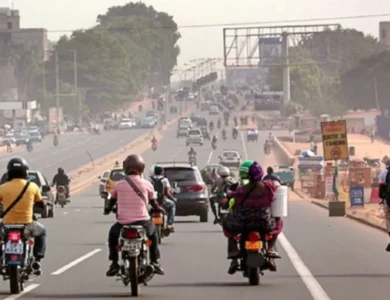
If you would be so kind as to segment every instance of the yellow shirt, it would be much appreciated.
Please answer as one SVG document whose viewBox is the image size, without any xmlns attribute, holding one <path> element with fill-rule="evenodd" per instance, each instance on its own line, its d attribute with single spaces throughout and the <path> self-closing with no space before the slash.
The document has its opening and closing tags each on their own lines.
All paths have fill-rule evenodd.
<svg viewBox="0 0 390 300">
<path fill-rule="evenodd" d="M 28 188 L 25 192 L 23 196 L 19 201 L 7 214 L 3 220 L 3 224 L 28 224 L 33 222 L 33 206 L 35 202 L 42 201 L 42 196 L 39 187 L 35 183 L 31 182 Z M 0 186 L 0 202 L 3 203 L 3 212 L 13 203 L 20 193 L 24 187 L 27 181 L 23 179 L 14 179 L 1 185 Z"/>
</svg>

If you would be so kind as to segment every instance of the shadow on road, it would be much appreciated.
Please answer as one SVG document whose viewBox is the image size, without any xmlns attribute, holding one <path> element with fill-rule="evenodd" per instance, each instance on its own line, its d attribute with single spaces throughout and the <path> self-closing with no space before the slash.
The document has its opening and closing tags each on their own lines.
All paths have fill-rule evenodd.
<svg viewBox="0 0 390 300">
<path fill-rule="evenodd" d="M 98 292 L 100 293 L 75 293 L 59 294 L 29 295 L 30 299 L 34 298 L 41 299 L 105 299 L 124 298 L 129 298 L 131 294 L 127 293 L 121 294 L 108 293 L 104 293 Z M 142 293 L 139 297 L 141 296 L 142 298 Z"/>
<path fill-rule="evenodd" d="M 200 223 L 199 221 L 193 220 L 175 220 L 175 223 L 180 224 L 189 224 L 196 223 Z"/>
<path fill-rule="evenodd" d="M 190 283 L 179 283 L 159 284 L 153 285 L 153 287 L 158 288 L 170 288 L 175 287 L 179 288 L 184 287 L 195 288 L 200 287 L 198 288 L 211 287 L 239 287 L 248 286 L 248 282 L 200 282 L 192 283 L 194 282 Z"/>
</svg>

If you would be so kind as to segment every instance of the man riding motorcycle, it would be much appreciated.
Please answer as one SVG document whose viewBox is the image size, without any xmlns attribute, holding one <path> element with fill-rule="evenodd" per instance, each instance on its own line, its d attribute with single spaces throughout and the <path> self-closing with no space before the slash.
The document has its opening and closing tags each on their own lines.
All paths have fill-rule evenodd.
<svg viewBox="0 0 390 300">
<path fill-rule="evenodd" d="M 163 168 L 157 165 L 153 165 L 151 171 L 150 178 L 156 192 L 158 193 L 156 198 L 159 204 L 166 208 L 168 212 L 168 228 L 172 231 L 174 230 L 173 225 L 176 212 L 176 204 L 177 200 L 173 197 L 170 184 L 168 180 L 164 175 L 164 171 Z"/>
<path fill-rule="evenodd" d="M 157 149 L 157 140 L 155 136 L 153 135 L 151 142 L 152 144 L 152 149 Z"/>
<path fill-rule="evenodd" d="M 218 129 L 221 128 L 221 121 L 222 120 L 218 119 L 217 124 Z"/>
<path fill-rule="evenodd" d="M 225 218 L 223 225 L 225 235 L 228 239 L 228 258 L 233 260 L 232 261 L 228 271 L 229 274 L 234 274 L 237 270 L 239 264 L 237 259 L 240 254 L 237 243 L 234 239 L 234 236 L 248 230 L 257 230 L 261 229 L 269 232 L 273 237 L 272 241 L 268 241 L 268 257 L 278 258 L 280 256 L 273 250 L 279 233 L 282 231 L 283 225 L 282 221 L 277 222 L 271 215 L 271 205 L 273 201 L 275 192 L 277 187 L 273 181 L 269 180 L 262 180 L 264 173 L 262 167 L 255 161 L 245 161 L 240 168 L 240 176 L 241 180 L 249 180 L 249 182 L 233 191 L 228 191 L 228 198 L 235 198 L 233 209 Z M 275 271 L 277 266 L 273 265 L 270 270 Z"/>
<path fill-rule="evenodd" d="M 234 127 L 232 130 L 232 134 L 233 138 L 236 138 L 238 136 L 238 132 L 237 128 Z"/>
<path fill-rule="evenodd" d="M 214 125 L 213 121 L 210 121 L 209 124 L 209 130 L 212 131 L 213 131 L 214 127 Z"/>
<path fill-rule="evenodd" d="M 33 144 L 31 139 L 28 140 L 26 145 L 27 151 L 31 152 L 33 149 Z"/>
<path fill-rule="evenodd" d="M 164 211 L 155 198 L 155 192 L 151 183 L 146 180 L 141 178 L 145 167 L 144 159 L 138 155 L 129 155 L 123 163 L 123 167 L 126 177 L 118 182 L 113 189 L 109 205 L 105 209 L 105 214 L 109 214 L 115 205 L 117 205 L 117 222 L 110 228 L 109 235 L 109 258 L 112 262 L 106 274 L 108 276 L 115 276 L 119 270 L 119 266 L 118 262 L 119 258 L 117 250 L 119 237 L 121 230 L 124 225 L 138 225 L 144 227 L 148 237 L 151 241 L 150 250 L 150 260 L 156 274 L 164 275 L 164 272 L 159 263 L 160 254 L 158 244 L 158 236 L 156 228 L 152 222 L 149 213 L 149 204 L 154 208 Z M 136 186 L 140 193 L 139 195 L 133 188 L 132 185 Z M 143 200 L 147 200 L 147 203 Z"/>
<path fill-rule="evenodd" d="M 270 131 L 267 139 L 271 144 L 271 146 L 274 142 L 274 137 Z"/>
<path fill-rule="evenodd" d="M 55 134 L 53 138 L 53 145 L 55 146 L 59 145 L 57 144 L 59 143 L 57 134 Z"/>
<path fill-rule="evenodd" d="M 197 153 L 196 152 L 193 148 L 194 147 L 191 147 L 189 152 L 187 154 L 190 162 L 191 160 L 191 159 L 193 156 L 196 162 L 196 157 Z"/>
<path fill-rule="evenodd" d="M 226 139 L 227 135 L 225 127 L 222 131 L 222 135 L 223 139 Z"/>
<path fill-rule="evenodd" d="M 215 150 L 217 146 L 217 137 L 214 135 L 212 139 L 211 145 L 212 145 L 213 150 Z"/>
<path fill-rule="evenodd" d="M 57 188 L 59 186 L 64 186 L 66 190 L 66 198 L 69 199 L 70 197 L 70 187 L 69 189 L 70 180 L 69 176 L 65 173 L 64 169 L 60 167 L 58 170 L 57 174 L 53 177 L 52 184 L 52 188 L 55 184 Z M 54 202 L 57 203 L 57 200 Z"/>
<path fill-rule="evenodd" d="M 41 195 L 40 189 L 35 183 L 27 181 L 28 176 L 27 173 L 29 168 L 27 162 L 22 158 L 13 158 L 8 162 L 7 169 L 7 179 L 8 181 L 0 186 L 0 201 L 3 205 L 4 213 L 1 228 L 3 224 L 25 224 L 27 230 L 35 239 L 33 250 L 35 261 L 32 265 L 35 275 L 40 275 L 41 273 L 40 260 L 44 258 L 46 247 L 46 230 L 44 226 L 36 221 L 33 220 L 33 206 L 36 203 L 44 207 L 46 204 Z M 16 207 L 11 207 L 15 201 Z M 18 202 L 16 201 L 19 197 L 21 197 Z"/>
<path fill-rule="evenodd" d="M 229 187 L 235 183 L 233 178 L 231 176 L 231 172 L 229 168 L 224 166 L 220 166 L 217 170 L 217 175 L 220 177 L 217 177 L 210 190 L 212 195 L 213 194 L 217 196 L 210 197 L 210 201 L 211 209 L 213 213 L 215 218 L 214 220 L 214 224 L 216 224 L 221 221 L 220 220 L 219 210 L 219 206 L 218 204 L 221 199 L 218 199 L 218 195 L 227 193 Z"/>
</svg>

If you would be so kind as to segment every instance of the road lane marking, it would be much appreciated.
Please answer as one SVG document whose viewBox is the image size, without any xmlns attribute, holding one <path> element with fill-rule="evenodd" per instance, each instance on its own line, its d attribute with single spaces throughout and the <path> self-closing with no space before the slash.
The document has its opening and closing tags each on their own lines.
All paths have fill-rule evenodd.
<svg viewBox="0 0 390 300">
<path fill-rule="evenodd" d="M 103 249 L 93 249 L 95 250 L 91 251 L 75 260 L 60 268 L 51 274 L 52 275 L 60 275 L 73 267 L 79 264 L 85 260 L 100 252 Z"/>
<path fill-rule="evenodd" d="M 27 286 L 23 289 L 25 290 L 19 294 L 15 295 L 12 295 L 5 298 L 2 300 L 14 300 L 18 299 L 24 295 L 30 292 L 40 286 L 40 284 L 32 284 Z"/>
<path fill-rule="evenodd" d="M 246 146 L 246 144 L 243 133 L 242 132 L 241 130 L 240 135 L 241 139 L 244 153 L 245 160 L 248 160 L 248 154 Z"/>
<path fill-rule="evenodd" d="M 289 241 L 283 233 L 279 233 L 278 240 L 287 254 L 294 267 L 312 296 L 314 300 L 331 300 L 325 291 L 318 282 L 299 256 L 297 252 Z"/>
</svg>

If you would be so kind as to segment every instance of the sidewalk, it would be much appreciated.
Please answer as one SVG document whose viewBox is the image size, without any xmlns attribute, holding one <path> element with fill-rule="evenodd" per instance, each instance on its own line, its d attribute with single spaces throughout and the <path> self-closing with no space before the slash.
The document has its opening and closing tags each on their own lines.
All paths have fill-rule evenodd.
<svg viewBox="0 0 390 300">
<path fill-rule="evenodd" d="M 348 140 L 349 146 L 355 146 L 355 155 L 350 157 L 352 159 L 361 159 L 366 156 L 373 158 L 377 158 L 381 159 L 386 155 L 390 155 L 390 146 L 377 139 L 373 144 L 369 137 L 357 134 L 348 134 Z M 385 230 L 385 223 L 383 210 L 381 206 L 377 204 L 366 203 L 364 208 L 351 208 L 347 209 L 347 217 L 353 219 L 382 230 Z M 309 143 L 296 143 L 280 141 L 290 155 L 298 158 L 296 154 L 297 150 L 303 151 L 309 149 Z M 328 200 L 312 199 L 301 191 L 300 182 L 297 181 L 295 185 L 298 194 L 305 198 L 304 199 L 324 208 L 328 209 Z M 318 154 L 323 155 L 322 143 L 318 143 Z M 297 171 L 298 162 L 296 158 L 294 166 Z"/>
</svg>

